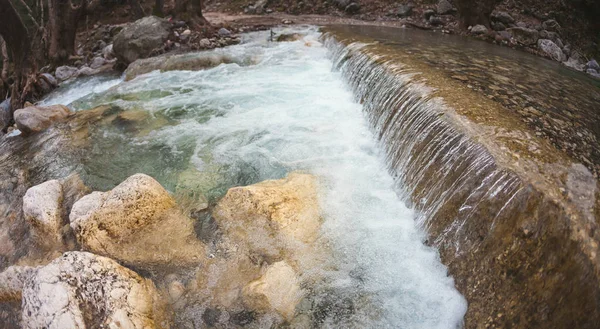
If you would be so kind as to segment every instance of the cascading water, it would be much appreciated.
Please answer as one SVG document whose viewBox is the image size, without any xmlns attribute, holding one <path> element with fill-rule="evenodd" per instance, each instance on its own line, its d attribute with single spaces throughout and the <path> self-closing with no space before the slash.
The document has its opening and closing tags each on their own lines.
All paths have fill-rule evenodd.
<svg viewBox="0 0 600 329">
<path fill-rule="evenodd" d="M 417 213 L 421 222 L 441 208 L 441 196 L 427 195 L 435 192 L 427 182 L 434 172 L 444 170 L 438 162 L 424 163 L 432 156 L 449 157 L 442 162 L 448 167 L 464 163 L 465 170 L 457 175 L 478 174 L 454 189 L 463 193 L 478 179 L 489 177 L 502 186 L 507 179 L 496 173 L 493 165 L 471 168 L 472 158 L 481 156 L 480 150 L 457 137 L 445 146 L 444 130 L 416 135 L 385 127 L 403 125 L 441 125 L 432 117 L 420 114 L 422 106 L 431 106 L 426 100 L 401 90 L 403 80 L 379 79 L 377 68 L 358 58 L 344 62 L 339 59 L 347 54 L 338 46 L 334 52 L 334 61 L 342 73 L 332 70 L 332 63 L 314 28 L 292 31 L 307 35 L 298 41 L 283 43 L 270 43 L 266 32 L 248 34 L 243 44 L 226 48 L 231 56 L 253 54 L 257 64 L 250 66 L 227 64 L 203 71 L 153 72 L 113 86 L 114 80 L 102 83 L 108 90 L 89 95 L 89 86 L 73 86 L 70 91 L 45 100 L 46 105 L 70 100 L 73 109 L 85 110 L 98 105 L 118 106 L 130 113 L 140 113 L 152 128 L 140 131 L 119 127 L 103 128 L 92 136 L 92 146 L 83 156 L 80 171 L 84 181 L 94 189 L 107 190 L 135 172 L 149 173 L 175 194 L 190 175 L 195 177 L 197 190 L 215 201 L 230 187 L 281 177 L 294 170 L 306 171 L 318 176 L 321 188 L 321 206 L 324 218 L 321 240 L 332 250 L 331 258 L 300 278 L 311 283 L 311 277 L 320 277 L 296 311 L 299 316 L 309 316 L 313 327 L 338 328 L 459 328 L 466 310 L 466 302 L 455 288 L 435 249 L 424 245 L 425 235 L 413 222 Z M 405 206 L 396 193 L 407 194 L 420 190 L 424 204 L 415 203 L 418 213 Z M 386 164 L 391 168 L 414 167 L 395 180 L 387 173 Z M 376 128 L 379 139 L 390 141 L 384 153 L 371 132 L 367 120 Z M 347 78 L 365 105 L 357 105 L 342 76 Z M 383 112 L 384 108 L 395 108 L 402 103 L 406 111 Z M 411 148 L 395 148 L 392 140 L 401 141 Z M 490 185 L 468 192 L 486 194 Z M 389 88 L 399 91 L 402 96 L 390 98 Z M 366 88 L 374 88 L 383 92 L 372 94 Z M 475 200 L 464 205 L 475 207 Z M 440 148 L 450 151 L 442 156 Z"/>
</svg>

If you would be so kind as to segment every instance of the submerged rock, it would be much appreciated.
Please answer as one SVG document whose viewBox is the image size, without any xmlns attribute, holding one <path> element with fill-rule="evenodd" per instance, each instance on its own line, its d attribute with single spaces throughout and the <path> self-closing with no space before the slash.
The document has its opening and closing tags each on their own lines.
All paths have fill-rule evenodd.
<svg viewBox="0 0 600 329">
<path fill-rule="evenodd" d="M 77 239 L 84 249 L 122 261 L 126 263 L 142 267 L 151 267 L 160 265 L 198 262 L 204 255 L 204 247 L 195 237 L 191 220 L 183 215 L 175 206 L 175 201 L 159 183 L 148 175 L 137 174 L 130 177 L 109 192 L 94 192 L 82 198 L 73 205 L 69 218 L 71 227 L 75 233 Z"/>
<path fill-rule="evenodd" d="M 120 265 L 111 259 L 84 252 L 67 252 L 62 256 L 34 272 L 25 281 L 22 293 L 22 328 L 156 328 L 158 315 L 155 311 L 156 290 L 152 282 L 141 277 L 134 272 Z"/>
<path fill-rule="evenodd" d="M 291 320 L 294 315 L 296 306 L 302 297 L 302 292 L 298 278 L 293 268 L 285 262 L 281 261 L 270 265 L 266 270 L 263 276 L 245 286 L 242 293 L 245 305 L 250 308 L 262 312 L 275 311 L 281 315 L 285 320 Z"/>
<path fill-rule="evenodd" d="M 40 132 L 48 128 L 55 122 L 66 118 L 70 114 L 70 110 L 66 107 L 62 105 L 53 105 L 44 107 L 38 106 L 31 106 L 15 111 L 14 116 L 15 121 L 18 128 L 24 134 L 31 134 Z"/>
<path fill-rule="evenodd" d="M 285 34 L 280 34 L 276 39 L 277 42 L 288 42 L 300 40 L 303 38 L 303 35 L 296 33 L 286 33 L 288 34 L 283 33 Z"/>
<path fill-rule="evenodd" d="M 63 198 L 63 188 L 61 183 L 57 180 L 51 180 L 28 189 L 23 199 L 23 213 L 25 218 L 31 227 L 34 238 L 39 245 L 50 246 L 55 246 L 61 244 L 62 240 L 61 230 L 63 226 L 62 206 Z"/>
<path fill-rule="evenodd" d="M 149 57 L 154 50 L 161 48 L 168 37 L 170 32 L 170 24 L 166 21 L 155 16 L 148 16 L 133 22 L 116 35 L 113 45 L 113 51 L 118 59 L 128 64 L 138 59 Z"/>
<path fill-rule="evenodd" d="M 547 55 L 554 60 L 561 62 L 566 61 L 567 59 L 561 48 L 551 40 L 547 39 L 539 39 L 537 43 L 540 50 L 541 50 Z"/>
</svg>

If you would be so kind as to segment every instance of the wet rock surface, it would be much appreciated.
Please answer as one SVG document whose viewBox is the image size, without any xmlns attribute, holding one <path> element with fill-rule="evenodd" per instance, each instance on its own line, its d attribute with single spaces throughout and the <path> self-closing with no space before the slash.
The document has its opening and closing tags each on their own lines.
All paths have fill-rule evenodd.
<svg viewBox="0 0 600 329">
<path fill-rule="evenodd" d="M 465 319 L 465 328 L 566 327 L 595 328 L 600 321 L 598 243 L 600 239 L 597 229 L 599 222 L 598 166 L 597 147 L 589 145 L 586 152 L 571 152 L 565 145 L 588 145 L 597 139 L 593 122 L 599 122 L 594 110 L 600 102 L 597 84 L 585 75 L 576 75 L 551 62 L 542 64 L 531 58 L 499 53 L 480 57 L 476 48 L 464 43 L 449 51 L 411 46 L 424 39 L 406 33 L 403 38 L 384 29 L 364 31 L 358 29 L 332 28 L 335 36 L 345 44 L 357 41 L 373 45 L 354 51 L 336 53 L 344 62 L 344 73 L 365 104 L 366 110 L 387 148 L 387 154 L 393 164 L 392 169 L 409 189 L 414 204 L 425 213 L 416 220 L 428 231 L 428 243 L 439 248 L 441 257 L 470 304 Z M 442 104 L 429 96 L 427 86 L 435 88 L 434 95 L 445 100 Z M 425 138 L 411 139 L 415 129 Z M 523 101 L 537 104 L 524 109 Z M 456 154 L 459 158 L 449 159 L 446 154 Z M 372 44 L 374 35 L 382 45 Z M 365 75 L 352 75 L 360 69 Z M 398 139 L 404 140 L 401 144 L 391 142 Z M 369 37 L 358 37 L 362 33 L 368 33 Z"/>
</svg>

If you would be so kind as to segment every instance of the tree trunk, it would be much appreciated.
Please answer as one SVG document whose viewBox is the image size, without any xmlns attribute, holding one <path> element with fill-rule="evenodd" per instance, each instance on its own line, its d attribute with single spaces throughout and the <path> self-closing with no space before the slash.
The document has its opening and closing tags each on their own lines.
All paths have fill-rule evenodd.
<svg viewBox="0 0 600 329">
<path fill-rule="evenodd" d="M 490 16 L 496 6 L 502 0 L 455 0 L 454 3 L 458 10 L 459 18 L 461 24 L 465 29 L 469 26 L 474 26 L 479 24 L 484 25 L 489 28 L 490 26 Z"/>
<path fill-rule="evenodd" d="M 2 70 L 0 74 L 0 79 L 3 83 L 3 84 L 7 83 L 8 79 L 9 65 L 9 57 L 7 47 L 5 42 L 3 38 L 0 35 L 0 56 L 2 56 Z M 0 95 L 0 100 L 2 100 L 2 95 Z"/>
<path fill-rule="evenodd" d="M 25 8 L 14 6 L 24 6 L 18 3 L 14 4 L 9 0 L 0 0 L 0 17 L 2 17 L 2 24 L 0 24 L 0 34 L 4 39 L 9 52 L 14 63 L 14 77 L 13 82 L 10 88 L 11 100 L 11 111 L 9 120 L 2 129 L 5 133 L 10 124 L 12 124 L 14 111 L 21 108 L 26 100 L 35 97 L 35 84 L 38 65 L 43 59 L 42 32 L 37 23 L 33 20 L 31 16 L 27 17 L 21 16 L 18 12 L 23 12 Z"/>
<path fill-rule="evenodd" d="M 75 54 L 75 42 L 77 27 L 78 23 L 85 13 L 87 4 L 87 0 L 81 0 L 81 3 L 77 6 L 72 3 L 72 0 L 48 0 L 49 18 L 48 27 L 50 34 L 50 42 L 48 52 L 50 59 L 56 64 L 63 64 L 68 60 L 69 56 Z"/>
<path fill-rule="evenodd" d="M 202 12 L 202 0 L 175 0 L 175 16 L 185 21 L 193 27 L 197 29 L 210 29 L 210 25 L 208 21 L 203 17 Z"/>
<path fill-rule="evenodd" d="M 139 1 L 140 0 L 128 0 L 129 5 L 131 10 L 132 10 L 133 16 L 136 20 L 141 18 L 145 16 L 143 9 Z"/>
<path fill-rule="evenodd" d="M 164 0 L 156 0 L 153 9 L 153 15 L 160 17 L 164 17 Z"/>
</svg>

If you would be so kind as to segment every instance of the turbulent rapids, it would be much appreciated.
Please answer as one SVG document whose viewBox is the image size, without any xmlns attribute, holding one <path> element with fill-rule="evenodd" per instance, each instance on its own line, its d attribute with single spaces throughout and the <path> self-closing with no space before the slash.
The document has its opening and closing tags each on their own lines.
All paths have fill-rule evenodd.
<svg viewBox="0 0 600 329">
<path fill-rule="evenodd" d="M 0 222 L 0 270 L 14 264 L 31 266 L 13 270 L 10 284 L 0 284 L 0 298 L 13 301 L 0 308 L 10 327 L 21 321 L 14 285 L 24 285 L 22 308 L 43 314 L 25 291 L 43 291 L 43 285 L 23 278 L 38 270 L 36 278 L 79 267 L 106 266 L 102 271 L 82 274 L 69 284 L 83 290 L 94 275 L 117 278 L 105 284 L 139 292 L 137 303 L 126 304 L 139 322 L 152 321 L 159 327 L 190 328 L 206 327 L 291 328 L 473 328 L 488 325 L 522 327 L 555 324 L 592 328 L 599 317 L 598 261 L 595 215 L 596 180 L 588 169 L 548 143 L 488 98 L 458 84 L 455 72 L 447 76 L 411 54 L 420 49 L 403 49 L 402 40 L 389 40 L 389 30 L 343 27 L 278 29 L 276 33 L 293 33 L 292 42 L 271 42 L 269 32 L 247 33 L 240 44 L 202 54 L 190 54 L 176 59 L 212 63 L 200 70 L 171 70 L 161 61 L 158 70 L 130 77 L 100 76 L 77 80 L 60 88 L 41 102 L 46 105 L 65 104 L 74 112 L 69 120 L 27 139 L 14 133 L 0 141 L 1 209 L 5 217 Z M 29 187 L 44 183 L 45 190 L 62 183 L 61 207 L 70 212 L 67 225 L 54 228 L 61 248 L 39 244 L 40 227 L 30 228 L 18 219 L 31 213 L 27 199 L 43 193 Z M 56 250 L 98 251 L 134 271 L 123 268 L 112 259 L 69 253 L 48 265 Z M 109 302 L 89 314 L 109 314 L 119 320 L 122 309 Z M 153 298 L 160 300 L 161 318 L 145 314 Z M 130 221 L 131 231 L 118 232 L 111 224 Z M 139 222 L 154 216 L 161 220 L 141 230 Z M 301 225 L 285 223 L 286 216 L 303 221 Z M 42 321 L 26 314 L 22 321 Z M 274 232 L 275 222 L 286 224 Z M 92 237 L 94 230 L 109 233 Z M 128 216 L 108 207 L 112 204 Z"/>
</svg>

